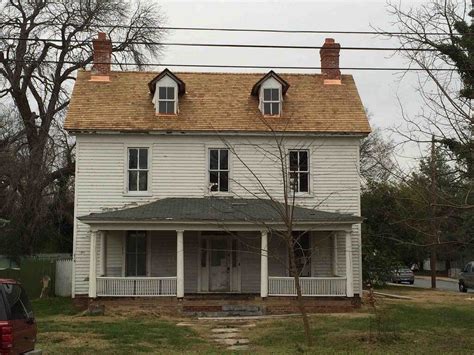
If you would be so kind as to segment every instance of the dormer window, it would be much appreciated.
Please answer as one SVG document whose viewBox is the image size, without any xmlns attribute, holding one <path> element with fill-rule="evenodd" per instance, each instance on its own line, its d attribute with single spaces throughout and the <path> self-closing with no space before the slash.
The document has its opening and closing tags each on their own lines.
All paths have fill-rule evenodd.
<svg viewBox="0 0 474 355">
<path fill-rule="evenodd" d="M 264 116 L 281 116 L 283 109 L 282 107 L 283 103 L 283 97 L 289 88 L 289 84 L 273 71 L 270 71 L 254 85 L 251 92 L 252 96 L 257 96 L 259 100 L 259 108 Z"/>
<path fill-rule="evenodd" d="M 179 98 L 183 96 L 185 92 L 185 83 L 170 71 L 166 69 L 148 83 L 151 95 L 153 96 L 152 101 L 155 107 L 155 111 L 157 115 L 177 115 L 179 111 Z"/>
<path fill-rule="evenodd" d="M 263 91 L 263 114 L 266 115 L 272 116 L 276 116 L 280 115 L 280 107 L 281 103 L 280 96 L 280 89 L 276 88 L 264 88 Z"/>
<path fill-rule="evenodd" d="M 176 102 L 175 87 L 160 86 L 158 89 L 158 114 L 176 114 Z"/>
</svg>

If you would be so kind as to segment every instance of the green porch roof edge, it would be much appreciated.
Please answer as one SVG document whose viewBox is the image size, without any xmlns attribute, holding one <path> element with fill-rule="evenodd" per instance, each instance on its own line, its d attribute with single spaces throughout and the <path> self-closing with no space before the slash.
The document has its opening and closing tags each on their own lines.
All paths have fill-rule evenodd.
<svg viewBox="0 0 474 355">
<path fill-rule="evenodd" d="M 284 204 L 264 199 L 245 199 L 237 198 L 206 197 L 202 198 L 164 198 L 140 206 L 117 210 L 91 214 L 77 218 L 86 223 L 113 222 L 186 222 L 249 223 L 256 222 L 277 223 L 282 222 L 279 212 L 284 208 Z M 356 215 L 322 211 L 316 209 L 294 206 L 293 222 L 298 223 L 346 223 L 353 224 L 362 222 L 363 218 Z"/>
</svg>

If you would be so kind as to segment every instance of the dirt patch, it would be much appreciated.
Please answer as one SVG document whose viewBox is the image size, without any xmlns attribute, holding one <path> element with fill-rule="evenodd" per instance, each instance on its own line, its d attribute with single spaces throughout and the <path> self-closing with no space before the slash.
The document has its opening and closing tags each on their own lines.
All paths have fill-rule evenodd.
<svg viewBox="0 0 474 355">
<path fill-rule="evenodd" d="M 54 344 L 60 344 L 62 348 L 81 348 L 86 346 L 90 346 L 94 349 L 108 349 L 110 346 L 109 342 L 103 339 L 99 338 L 96 334 L 90 333 L 79 333 L 57 332 L 41 332 L 40 335 L 42 344 L 47 344 L 54 348 Z"/>
</svg>

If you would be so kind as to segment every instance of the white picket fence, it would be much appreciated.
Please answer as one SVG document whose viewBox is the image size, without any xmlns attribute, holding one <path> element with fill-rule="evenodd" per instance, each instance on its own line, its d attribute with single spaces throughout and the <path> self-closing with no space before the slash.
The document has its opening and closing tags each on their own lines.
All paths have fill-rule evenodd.
<svg viewBox="0 0 474 355">
<path fill-rule="evenodd" d="M 56 265 L 55 288 L 55 295 L 57 296 L 70 297 L 72 289 L 72 259 L 60 259 L 56 261 Z"/>
</svg>

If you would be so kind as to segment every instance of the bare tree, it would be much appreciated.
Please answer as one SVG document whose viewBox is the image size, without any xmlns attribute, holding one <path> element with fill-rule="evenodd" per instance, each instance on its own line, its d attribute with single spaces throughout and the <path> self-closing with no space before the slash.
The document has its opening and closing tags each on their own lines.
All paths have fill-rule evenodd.
<svg viewBox="0 0 474 355">
<path fill-rule="evenodd" d="M 74 175 L 73 146 L 62 130 L 62 121 L 69 102 L 71 88 L 75 78 L 75 72 L 93 62 L 92 39 L 100 32 L 106 32 L 113 42 L 113 57 L 119 62 L 135 63 L 139 67 L 149 58 L 157 55 L 160 48 L 158 44 L 163 34 L 162 30 L 157 29 L 163 19 L 154 3 L 145 2 L 131 2 L 123 0 L 71 0 L 57 1 L 35 0 L 2 0 L 0 6 L 0 96 L 4 101 L 13 103 L 17 113 L 13 125 L 19 138 L 14 153 L 15 160 L 2 178 L 3 184 L 9 186 L 10 198 L 14 203 L 12 213 L 22 253 L 29 254 L 34 250 L 38 233 L 43 223 L 45 196 L 50 193 L 52 184 L 59 179 L 66 179 Z"/>
<path fill-rule="evenodd" d="M 394 16 L 394 23 L 402 34 L 390 35 L 399 39 L 401 46 L 400 53 L 409 60 L 410 65 L 421 67 L 423 71 L 418 78 L 418 89 L 422 102 L 420 112 L 414 116 L 406 114 L 403 109 L 403 103 L 399 103 L 407 127 L 399 127 L 398 132 L 409 142 L 429 144 L 433 135 L 435 141 L 443 144 L 451 153 L 453 163 L 469 182 L 465 194 L 464 203 L 458 206 L 462 208 L 473 208 L 472 193 L 474 186 L 474 117 L 472 113 L 472 99 L 474 95 L 474 25 L 472 21 L 474 13 L 465 0 L 433 0 L 428 3 L 407 8 L 398 3 L 389 3 L 389 12 Z"/>
<path fill-rule="evenodd" d="M 261 118 L 269 133 L 263 142 L 249 138 L 245 141 L 234 142 L 216 132 L 242 170 L 247 173 L 247 179 L 242 180 L 230 179 L 235 186 L 233 193 L 238 197 L 249 197 L 265 202 L 266 206 L 277 216 L 279 227 L 246 213 L 244 207 L 238 211 L 245 214 L 248 220 L 258 225 L 285 246 L 288 253 L 288 265 L 277 253 L 273 253 L 268 248 L 263 251 L 267 256 L 286 268 L 290 276 L 294 278 L 296 294 L 297 305 L 302 317 L 305 335 L 308 347 L 313 345 L 310 324 L 301 285 L 301 273 L 305 266 L 312 257 L 315 247 L 302 245 L 302 237 L 311 233 L 312 229 L 301 230 L 294 212 L 300 207 L 297 200 L 297 193 L 300 182 L 290 154 L 291 151 L 299 150 L 314 151 L 325 143 L 310 140 L 298 139 L 283 130 L 276 130 L 266 118 Z M 238 235 L 227 229 L 224 222 L 223 227 L 230 233 L 247 245 L 249 252 L 261 253 L 262 249 L 250 245 Z M 315 210 L 321 207 L 332 195 L 327 196 L 318 196 L 319 201 L 312 201 L 311 208 Z M 253 150 L 252 157 L 259 156 L 258 162 L 268 168 L 264 174 L 249 157 L 247 150 Z"/>
</svg>

